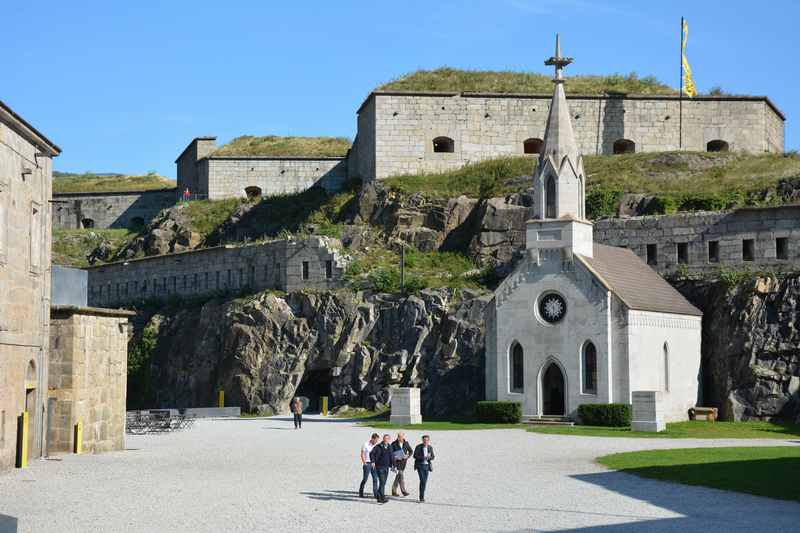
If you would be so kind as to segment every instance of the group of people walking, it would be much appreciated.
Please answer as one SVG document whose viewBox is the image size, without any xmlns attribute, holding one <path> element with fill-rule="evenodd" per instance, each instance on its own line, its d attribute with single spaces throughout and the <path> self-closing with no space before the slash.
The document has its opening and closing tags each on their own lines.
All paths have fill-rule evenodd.
<svg viewBox="0 0 800 533">
<path fill-rule="evenodd" d="M 392 443 L 390 435 L 386 434 L 381 438 L 377 433 L 373 433 L 368 441 L 362 446 L 360 456 L 362 467 L 362 479 L 359 490 L 359 497 L 365 497 L 364 490 L 367 481 L 371 476 L 373 488 L 373 495 L 380 504 L 388 502 L 385 492 L 385 488 L 390 471 L 396 473 L 392 486 L 392 496 L 399 497 L 405 497 L 410 495 L 406 489 L 404 475 L 408 460 L 414 458 L 414 468 L 417 472 L 419 477 L 419 503 L 425 502 L 425 492 L 429 475 L 432 470 L 432 462 L 435 458 L 429 435 L 422 436 L 422 442 L 413 449 L 406 439 L 404 432 L 399 432 L 396 439 Z"/>
</svg>

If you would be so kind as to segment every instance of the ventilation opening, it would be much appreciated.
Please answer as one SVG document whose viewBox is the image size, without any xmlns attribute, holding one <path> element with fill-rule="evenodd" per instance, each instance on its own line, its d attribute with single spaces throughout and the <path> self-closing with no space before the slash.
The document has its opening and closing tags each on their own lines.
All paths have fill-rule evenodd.
<svg viewBox="0 0 800 533">
<path fill-rule="evenodd" d="M 259 199 L 262 195 L 262 189 L 257 186 L 249 186 L 245 188 L 245 193 L 248 200 L 254 200 Z"/>
<path fill-rule="evenodd" d="M 719 241 L 708 241 L 708 262 L 713 263 L 719 263 Z"/>
<path fill-rule="evenodd" d="M 613 154 L 622 154 L 635 153 L 635 144 L 633 141 L 626 139 L 621 139 L 613 142 Z"/>
<path fill-rule="evenodd" d="M 437 153 L 450 153 L 454 152 L 454 140 L 448 137 L 438 137 L 433 140 L 433 151 Z"/>
<path fill-rule="evenodd" d="M 523 150 L 525 154 L 540 154 L 543 141 L 537 138 L 531 138 L 523 141 Z"/>
<path fill-rule="evenodd" d="M 742 242 L 742 261 L 754 261 L 755 253 L 755 246 L 754 239 L 744 239 Z"/>
<path fill-rule="evenodd" d="M 330 408 L 331 386 L 331 369 L 324 369 L 320 370 L 306 370 L 294 395 L 304 397 L 308 399 L 308 412 L 319 412 L 321 409 L 321 397 L 325 396 L 329 397 L 329 406 Z"/>
<path fill-rule="evenodd" d="M 646 260 L 647 264 L 652 266 L 658 264 L 657 251 L 657 244 L 647 244 L 646 249 Z"/>
<path fill-rule="evenodd" d="M 677 262 L 680 264 L 688 264 L 689 261 L 688 256 L 688 243 L 677 243 Z"/>
<path fill-rule="evenodd" d="M 713 140 L 707 143 L 707 152 L 729 152 L 729 145 L 727 141 L 721 140 Z"/>
<path fill-rule="evenodd" d="M 95 222 L 93 219 L 89 218 L 85 218 L 81 220 L 81 224 L 82 228 L 86 229 L 90 229 L 95 227 Z"/>
<path fill-rule="evenodd" d="M 788 250 L 788 238 L 784 237 L 776 238 L 776 258 L 780 260 L 787 260 L 789 255 Z"/>
</svg>

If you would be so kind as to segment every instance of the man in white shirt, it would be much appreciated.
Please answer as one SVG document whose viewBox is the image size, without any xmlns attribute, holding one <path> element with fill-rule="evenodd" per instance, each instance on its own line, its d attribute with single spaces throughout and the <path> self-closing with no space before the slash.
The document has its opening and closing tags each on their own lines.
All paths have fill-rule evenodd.
<svg viewBox="0 0 800 533">
<path fill-rule="evenodd" d="M 370 458 L 370 454 L 372 450 L 378 442 L 380 438 L 377 433 L 373 433 L 370 439 L 362 446 L 360 454 L 363 475 L 359 490 L 359 497 L 364 498 L 364 488 L 368 478 L 372 476 L 373 494 L 375 498 L 378 491 L 378 482 L 376 472 Z"/>
</svg>

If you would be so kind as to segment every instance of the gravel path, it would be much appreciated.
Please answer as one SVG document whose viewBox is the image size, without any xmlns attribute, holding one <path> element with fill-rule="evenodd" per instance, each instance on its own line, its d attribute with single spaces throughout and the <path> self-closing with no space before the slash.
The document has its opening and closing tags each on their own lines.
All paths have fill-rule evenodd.
<svg viewBox="0 0 800 533">
<path fill-rule="evenodd" d="M 365 531 L 546 531 L 590 528 L 596 531 L 798 531 L 800 504 L 649 480 L 609 471 L 593 463 L 593 458 L 607 453 L 643 449 L 710 446 L 799 444 L 785 441 L 697 440 L 597 438 L 534 434 L 520 430 L 446 431 L 433 433 L 432 441 L 437 453 L 436 467 L 430 478 L 426 504 L 416 503 L 416 474 L 407 469 L 413 495 L 407 499 L 393 499 L 382 507 L 370 499 L 358 499 L 356 492 L 360 476 L 357 451 L 371 431 L 348 422 L 307 417 L 303 431 L 292 430 L 290 419 L 280 418 L 201 421 L 188 431 L 166 435 L 128 437 L 126 451 L 96 455 L 62 456 L 58 460 L 34 461 L 29 469 L 0 474 L 0 532 L 54 532 L 343 531 L 350 533 Z M 420 432 L 409 432 L 410 441 L 418 443 Z"/>
</svg>

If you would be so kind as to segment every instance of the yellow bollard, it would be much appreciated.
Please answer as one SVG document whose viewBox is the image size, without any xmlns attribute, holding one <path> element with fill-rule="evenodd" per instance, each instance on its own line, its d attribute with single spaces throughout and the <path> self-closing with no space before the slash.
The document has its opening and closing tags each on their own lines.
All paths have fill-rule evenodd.
<svg viewBox="0 0 800 533">
<path fill-rule="evenodd" d="M 28 452 L 29 413 L 24 410 L 18 418 L 17 445 L 17 453 L 16 468 L 24 468 L 27 466 Z"/>
<path fill-rule="evenodd" d="M 79 421 L 75 424 L 74 428 L 73 439 L 74 437 L 73 446 L 73 453 L 78 454 L 82 453 L 82 423 L 83 422 Z"/>
<path fill-rule="evenodd" d="M 224 395 L 224 390 L 220 390 L 218 394 L 218 407 L 220 408 L 224 408 L 224 399 L 225 393 Z"/>
<path fill-rule="evenodd" d="M 322 416 L 327 416 L 328 412 L 328 398 L 327 396 L 323 396 L 322 398 L 321 396 L 321 403 L 322 407 L 321 408 L 321 412 Z"/>
</svg>

